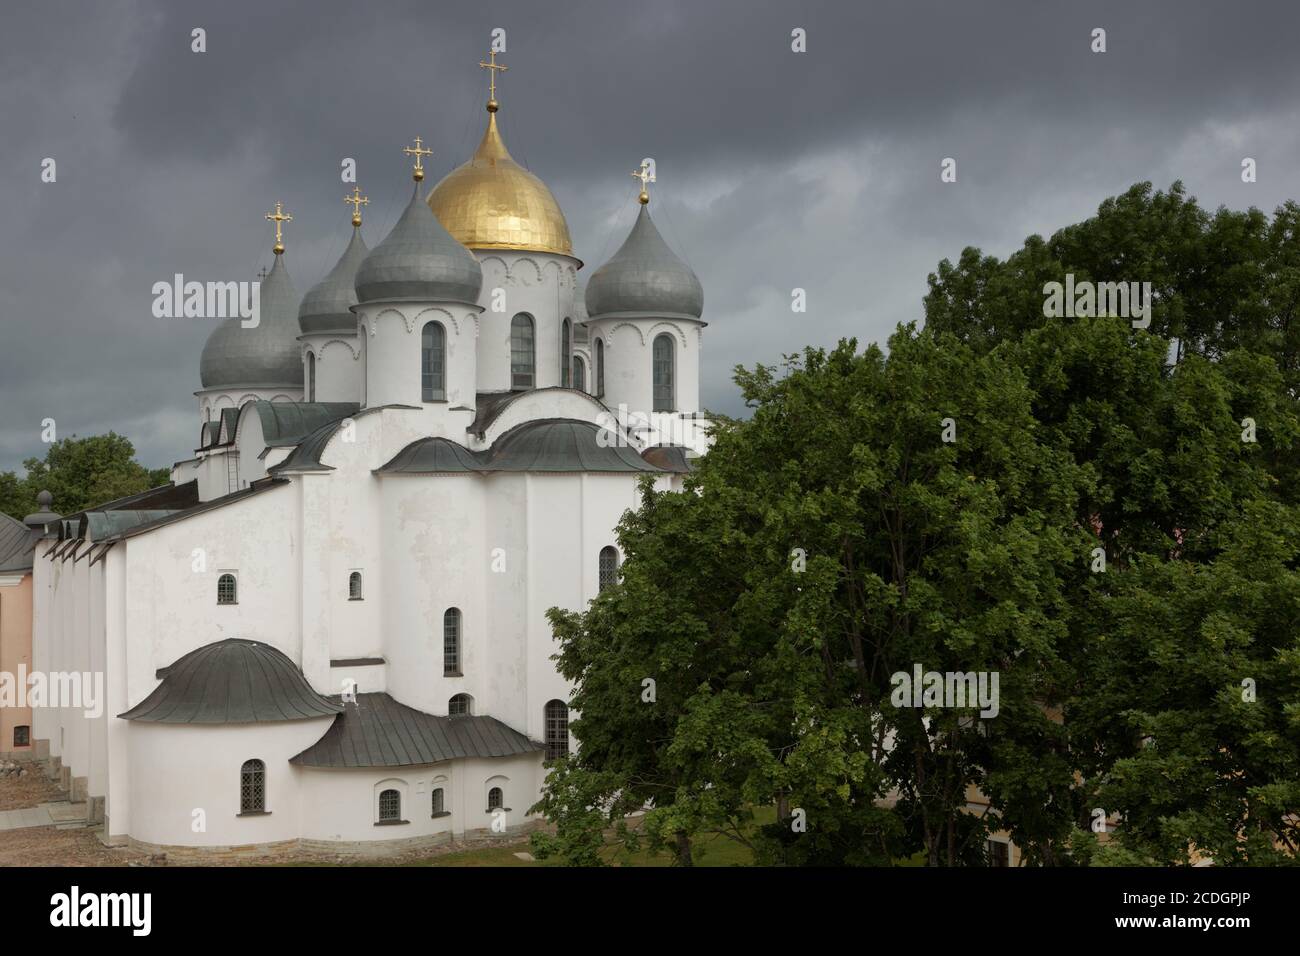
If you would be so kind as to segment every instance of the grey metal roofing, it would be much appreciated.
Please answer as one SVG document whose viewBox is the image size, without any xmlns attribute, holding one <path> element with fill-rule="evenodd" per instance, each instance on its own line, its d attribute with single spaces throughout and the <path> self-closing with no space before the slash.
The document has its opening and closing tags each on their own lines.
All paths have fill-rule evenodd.
<svg viewBox="0 0 1300 956">
<path fill-rule="evenodd" d="M 219 436 L 220 428 L 220 421 L 208 421 L 203 423 L 201 430 L 200 442 L 199 446 L 200 450 L 211 447 L 216 441 Z"/>
<path fill-rule="evenodd" d="M 478 473 L 484 469 L 484 464 L 478 455 L 453 441 L 440 437 L 430 437 L 413 442 L 402 449 L 386 464 L 376 471 L 381 474 L 397 473 L 412 474 L 439 474 Z"/>
<path fill-rule="evenodd" d="M 388 299 L 417 299 L 429 301 L 476 303 L 482 283 L 482 272 L 475 256 L 449 234 L 421 197 L 417 183 L 410 202 L 389 235 L 366 256 L 356 272 L 355 291 L 360 302 Z"/>
<path fill-rule="evenodd" d="M 178 513 L 181 509 L 122 509 L 124 510 L 90 511 L 83 513 L 78 531 L 78 537 L 88 537 L 97 542 L 106 538 L 115 536 L 126 530 L 166 518 Z"/>
<path fill-rule="evenodd" d="M 288 484 L 287 480 L 275 478 L 268 478 L 255 481 L 248 487 L 224 496 L 181 509 L 174 510 L 164 516 L 143 524 L 121 530 L 112 536 L 114 539 L 127 538 L 178 522 L 178 521 L 235 503 L 245 498 Z M 77 530 L 75 524 L 71 533 L 75 534 Z"/>
<path fill-rule="evenodd" d="M 516 472 L 549 473 L 594 472 L 601 473 L 658 473 L 664 470 L 642 458 L 633 447 L 613 443 L 605 447 L 599 438 L 601 428 L 590 422 L 567 419 L 545 419 L 521 424 L 505 433 L 488 450 L 475 452 L 442 437 L 421 438 L 405 447 L 385 465 L 376 470 L 376 474 L 438 474 Z"/>
<path fill-rule="evenodd" d="M 493 444 L 486 470 L 501 472 L 635 472 L 660 473 L 661 469 L 644 460 L 634 448 L 618 442 L 603 444 L 599 438 L 602 429 L 590 422 L 564 419 L 551 419 L 525 423 L 509 430 Z"/>
<path fill-rule="evenodd" d="M 703 291 L 700 282 L 688 265 L 670 249 L 651 220 L 647 205 L 642 205 L 635 225 L 620 249 L 589 278 L 585 295 L 586 310 L 591 318 L 623 314 L 699 318 L 703 309 Z"/>
<path fill-rule="evenodd" d="M 545 750 L 543 745 L 490 716 L 445 717 L 427 714 L 402 704 L 385 693 L 363 693 L 342 704 L 343 710 L 319 741 L 291 758 L 290 762 L 301 766 L 331 768 L 382 768 L 426 765 L 466 757 L 503 757 Z"/>
<path fill-rule="evenodd" d="M 359 226 L 354 226 L 351 239 L 343 255 L 321 282 L 311 288 L 302 299 L 298 314 L 299 327 L 304 334 L 335 332 L 355 334 L 357 326 L 355 314 L 350 310 L 358 301 L 355 289 L 355 279 L 359 267 L 369 251 L 362 237 Z"/>
<path fill-rule="evenodd" d="M 199 505 L 198 484 L 196 479 L 183 483 L 162 485 L 103 503 L 59 519 L 50 519 L 60 521 L 60 537 L 76 536 L 84 532 L 83 520 L 88 513 L 98 512 L 137 511 L 143 510 L 180 513 Z"/>
<path fill-rule="evenodd" d="M 690 473 L 693 469 L 692 465 L 687 456 L 689 449 L 679 445 L 658 445 L 647 448 L 641 455 L 647 461 L 666 471 L 682 474 Z"/>
<path fill-rule="evenodd" d="M 33 563 L 33 546 L 36 539 L 32 531 L 28 526 L 5 514 L 0 514 L 0 573 L 10 573 L 31 570 Z"/>
<path fill-rule="evenodd" d="M 218 442 L 228 444 L 235 440 L 240 407 L 228 407 L 221 410 L 219 422 Z"/>
<path fill-rule="evenodd" d="M 340 714 L 341 706 L 313 690 L 297 666 L 279 650 L 260 642 L 242 639 L 226 639 L 191 651 L 166 668 L 161 684 L 139 704 L 118 716 L 124 719 L 177 724 L 236 724 L 296 720 Z"/>
<path fill-rule="evenodd" d="M 203 349 L 200 366 L 202 388 L 234 386 L 300 388 L 303 383 L 303 367 L 297 337 L 300 333 L 297 314 L 298 298 L 283 262 L 284 255 L 277 255 L 271 271 L 260 283 L 259 323 L 250 329 L 242 326 L 243 319 L 237 316 L 225 320 L 213 330 Z"/>
<path fill-rule="evenodd" d="M 324 465 L 321 458 L 334 432 L 346 417 L 359 418 L 369 414 L 387 409 L 406 409 L 415 410 L 416 406 L 393 404 L 392 405 L 374 406 L 360 410 L 351 415 L 323 424 L 304 437 L 284 461 L 268 469 L 268 474 L 275 475 L 283 473 L 308 472 L 326 470 L 333 470 L 333 466 Z"/>
<path fill-rule="evenodd" d="M 598 410 L 609 412 L 608 407 L 596 397 L 582 390 L 556 386 L 548 386 L 541 388 L 495 392 L 480 392 L 476 394 L 474 418 L 466 430 L 482 438 L 493 422 L 516 400 L 532 395 L 555 391 L 570 392 L 584 397 Z"/>
<path fill-rule="evenodd" d="M 272 447 L 282 447 L 298 444 L 308 435 L 326 424 L 336 423 L 359 412 L 360 404 L 353 402 L 314 403 L 304 402 L 270 402 L 260 400 L 254 403 L 261 422 L 265 445 Z"/>
</svg>

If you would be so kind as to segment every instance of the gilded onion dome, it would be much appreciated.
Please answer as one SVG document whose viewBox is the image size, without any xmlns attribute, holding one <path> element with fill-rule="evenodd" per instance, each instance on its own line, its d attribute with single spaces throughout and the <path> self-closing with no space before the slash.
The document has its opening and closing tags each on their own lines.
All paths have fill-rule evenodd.
<svg viewBox="0 0 1300 956">
<path fill-rule="evenodd" d="M 545 184 L 511 157 L 498 130 L 495 101 L 490 101 L 488 127 L 471 160 L 451 171 L 434 188 L 428 199 L 429 206 L 448 231 L 467 248 L 482 250 L 500 249 L 544 252 L 572 256 L 572 245 L 567 223 L 553 195 Z"/>
</svg>

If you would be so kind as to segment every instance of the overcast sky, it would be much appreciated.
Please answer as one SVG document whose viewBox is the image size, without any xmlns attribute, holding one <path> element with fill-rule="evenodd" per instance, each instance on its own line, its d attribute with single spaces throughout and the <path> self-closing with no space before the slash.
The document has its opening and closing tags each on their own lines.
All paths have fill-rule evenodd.
<svg viewBox="0 0 1300 956">
<path fill-rule="evenodd" d="M 482 133 L 487 78 L 477 65 L 496 26 L 508 31 L 500 117 L 509 149 L 555 192 L 588 275 L 617 249 L 636 216 L 634 168 L 645 155 L 657 159 L 654 215 L 666 237 L 705 286 L 703 403 L 731 414 L 741 411 L 730 370 L 847 336 L 882 341 L 899 322 L 920 318 L 927 273 L 969 244 L 1005 256 L 1026 238 L 1088 217 L 1102 200 L 1146 179 L 1163 188 L 1180 178 L 1205 206 L 1273 208 L 1300 193 L 1300 60 L 1295 49 L 1300 7 L 1294 0 L 1066 2 L 779 2 L 675 0 L 407 2 L 8 2 L 0 14 L 0 161 L 5 191 L 0 239 L 0 470 L 42 454 L 41 420 L 55 418 L 59 436 L 122 432 L 150 467 L 189 457 L 198 437 L 198 357 L 214 320 L 153 318 L 151 286 L 179 272 L 198 280 L 252 279 L 271 259 L 272 233 L 263 216 L 280 199 L 295 218 L 286 228 L 286 264 L 300 294 L 321 277 L 341 254 L 349 229 L 339 162 L 354 156 L 370 205 L 363 232 L 372 247 L 387 233 L 409 188 L 405 145 L 418 133 L 433 149 L 428 184 L 468 158 Z M 1258 183 L 1240 182 L 1244 156 L 1258 160 Z M 958 182 L 940 183 L 943 158 L 957 158 Z M 792 288 L 807 289 L 808 312 L 791 312 Z M 191 53 L 192 28 L 207 30 L 207 53 Z M 57 183 L 41 183 L 43 158 L 56 158 Z M 807 30 L 807 53 L 791 52 L 793 28 Z M 1093 28 L 1106 29 L 1107 52 L 1090 52 Z"/>
</svg>

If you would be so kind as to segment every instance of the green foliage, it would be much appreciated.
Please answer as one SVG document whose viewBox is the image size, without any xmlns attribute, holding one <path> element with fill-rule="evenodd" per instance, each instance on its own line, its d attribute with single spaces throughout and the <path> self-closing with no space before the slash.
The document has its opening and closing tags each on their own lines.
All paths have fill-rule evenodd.
<svg viewBox="0 0 1300 956">
<path fill-rule="evenodd" d="M 921 852 L 929 865 L 980 865 L 989 830 L 1008 830 L 1030 865 L 1187 863 L 1207 853 L 1218 863 L 1295 863 L 1300 791 L 1300 583 L 1300 466 L 1299 348 L 1289 319 L 1300 296 L 1299 208 L 1288 202 L 1271 221 L 1257 212 L 1204 214 L 1177 184 L 1166 194 L 1139 185 L 1049 241 L 1034 237 L 1004 262 L 969 249 L 932 275 L 925 330 L 900 327 L 885 352 L 848 342 L 735 374 L 753 417 L 717 423 L 714 446 L 679 494 L 643 488 L 642 506 L 620 524 L 624 579 L 581 612 L 551 611 L 561 673 L 574 684 L 572 728 L 582 747 L 551 773 L 540 807 L 558 828 L 541 846 L 573 862 L 595 863 L 604 831 L 645 807 L 645 826 L 617 837 L 675 851 L 688 864 L 691 839 L 720 832 L 751 845 L 762 863 L 883 864 Z M 1152 281 L 1157 296 L 1149 331 L 1118 318 L 1044 319 L 1042 285 L 1066 274 L 1099 281 Z M 1000 713 L 893 706 L 890 677 L 920 664 L 925 670 L 998 673 Z M 1123 822 L 1102 840 L 1086 830 L 1098 805 Z M 776 807 L 775 823 L 751 826 L 755 807 Z M 1177 366 L 1166 363 L 1170 334 L 1183 340 Z M 966 808 L 977 790 L 992 804 L 983 816 Z M 943 441 L 940 421 L 954 419 L 956 442 Z M 1255 421 L 1257 442 L 1242 441 L 1245 418 Z M 1093 570 L 1096 548 L 1105 553 L 1105 573 Z M 1247 678 L 1258 696 L 1242 699 Z"/>
<path fill-rule="evenodd" d="M 37 496 L 42 490 L 49 490 L 53 496 L 53 506 L 60 514 L 70 514 L 167 483 L 170 473 L 169 469 L 146 469 L 134 459 L 134 446 L 124 437 L 110 431 L 107 435 L 79 438 L 74 436 L 56 441 L 50 445 L 43 459 L 29 458 L 24 462 L 25 476 L 20 479 L 12 472 L 0 472 L 0 510 L 20 520 L 38 509 Z"/>
</svg>

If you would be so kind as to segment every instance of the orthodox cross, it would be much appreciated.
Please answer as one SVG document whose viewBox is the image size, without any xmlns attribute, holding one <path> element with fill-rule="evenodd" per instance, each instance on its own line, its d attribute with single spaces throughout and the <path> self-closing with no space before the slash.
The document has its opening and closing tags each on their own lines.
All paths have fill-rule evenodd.
<svg viewBox="0 0 1300 956">
<path fill-rule="evenodd" d="M 507 66 L 497 64 L 495 59 L 497 54 L 495 50 L 491 50 L 489 56 L 491 62 L 486 62 L 480 61 L 479 66 L 489 70 L 490 82 L 490 89 L 489 96 L 488 109 L 491 113 L 496 111 L 497 103 L 495 95 L 495 81 L 497 72 L 503 72 L 509 69 Z"/>
<path fill-rule="evenodd" d="M 639 169 L 630 173 L 633 177 L 639 179 L 641 183 L 641 191 L 639 197 L 639 201 L 643 204 L 648 204 L 649 200 L 647 188 L 648 183 L 656 181 L 648 163 L 643 163 Z"/>
<path fill-rule="evenodd" d="M 354 186 L 353 196 L 344 196 L 344 203 L 353 205 L 353 209 L 352 224 L 358 228 L 361 224 L 360 206 L 369 204 L 369 198 L 360 196 L 359 186 Z"/>
<path fill-rule="evenodd" d="M 422 148 L 422 138 L 418 136 L 414 140 L 415 144 L 414 148 L 410 147 L 403 148 L 404 153 L 415 157 L 415 164 L 413 170 L 413 179 L 418 182 L 424 178 L 424 173 L 422 162 L 423 156 L 432 156 L 432 150 L 428 149 Z"/>
<path fill-rule="evenodd" d="M 284 252 L 284 246 L 282 240 L 282 223 L 292 221 L 292 216 L 286 213 L 282 212 L 282 203 L 277 200 L 275 213 L 268 213 L 264 216 L 267 220 L 274 221 L 276 226 L 276 241 L 273 251 L 277 256 Z"/>
</svg>

